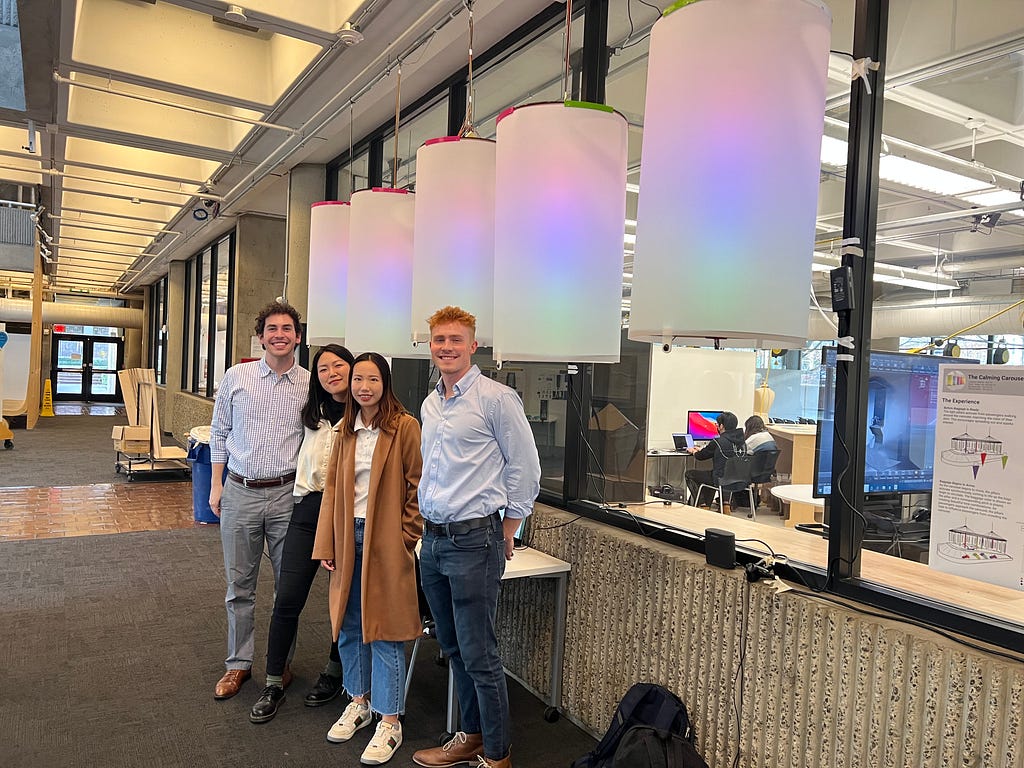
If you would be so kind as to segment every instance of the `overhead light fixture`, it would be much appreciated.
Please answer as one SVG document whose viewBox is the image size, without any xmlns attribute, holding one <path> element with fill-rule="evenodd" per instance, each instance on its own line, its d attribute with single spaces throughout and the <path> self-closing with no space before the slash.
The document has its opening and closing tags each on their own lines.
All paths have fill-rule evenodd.
<svg viewBox="0 0 1024 768">
<path fill-rule="evenodd" d="M 309 344 L 319 346 L 331 343 L 345 344 L 345 323 L 351 206 L 348 202 L 325 201 L 312 204 L 310 218 L 309 273 L 306 318 L 306 335 Z"/>
<path fill-rule="evenodd" d="M 363 34 L 350 22 L 346 22 L 337 33 L 338 40 L 350 47 L 363 42 L 364 38 Z"/>
<path fill-rule="evenodd" d="M 634 308 L 628 338 L 663 345 L 682 339 L 743 339 L 737 346 L 801 347 L 807 336 L 807 304 L 821 166 L 819 152 L 824 125 L 832 14 L 822 2 L 779 0 L 771 2 L 674 2 L 654 24 L 650 37 L 633 286 Z M 751 190 L 772 190 L 754 205 L 748 204 Z M 680 78 L 679 72 L 706 72 L 709 76 Z M 764 302 L 765 285 L 773 286 L 773 302 Z"/>
<path fill-rule="evenodd" d="M 961 348 L 956 340 L 950 340 L 945 345 L 943 349 L 943 355 L 950 357 L 959 358 L 961 355 Z"/>
<path fill-rule="evenodd" d="M 232 4 L 233 5 L 229 5 L 224 15 L 229 20 L 239 23 L 246 23 L 248 20 L 243 8 L 241 6 Z"/>
<path fill-rule="evenodd" d="M 957 281 L 944 275 L 919 269 L 876 262 L 874 266 L 873 281 L 877 282 L 924 290 L 938 291 L 957 290 L 961 287 Z M 841 265 L 841 258 L 836 255 L 814 252 L 811 272 L 826 273 Z"/>
<path fill-rule="evenodd" d="M 1010 358 L 1010 354 L 1004 339 L 1001 338 L 998 343 L 997 347 L 992 352 L 992 364 L 1007 364 Z"/>
</svg>

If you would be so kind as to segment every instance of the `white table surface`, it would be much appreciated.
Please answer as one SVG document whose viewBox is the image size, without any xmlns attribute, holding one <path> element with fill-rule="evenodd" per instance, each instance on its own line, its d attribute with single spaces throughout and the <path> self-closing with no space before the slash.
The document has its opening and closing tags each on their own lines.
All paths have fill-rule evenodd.
<svg viewBox="0 0 1024 768">
<path fill-rule="evenodd" d="M 537 550 L 530 548 L 514 549 L 514 554 L 512 560 L 506 562 L 503 580 L 526 577 L 549 575 L 570 571 L 571 567 L 569 563 Z"/>
<path fill-rule="evenodd" d="M 797 484 L 795 485 L 778 485 L 770 488 L 772 495 L 784 501 L 807 504 L 820 508 L 824 507 L 824 498 L 815 498 L 812 494 L 812 486 L 809 484 Z"/>
</svg>

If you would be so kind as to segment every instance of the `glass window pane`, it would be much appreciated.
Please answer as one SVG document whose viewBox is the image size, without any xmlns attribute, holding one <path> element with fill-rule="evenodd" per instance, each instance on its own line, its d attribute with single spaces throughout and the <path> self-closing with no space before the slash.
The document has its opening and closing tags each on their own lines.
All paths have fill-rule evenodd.
<svg viewBox="0 0 1024 768">
<path fill-rule="evenodd" d="M 56 394 L 71 394 L 80 395 L 83 391 L 83 377 L 81 373 L 69 372 L 57 372 L 57 381 Z"/>
<path fill-rule="evenodd" d="M 215 348 L 214 383 L 214 392 L 218 388 L 226 368 L 229 290 L 231 281 L 230 270 L 230 239 L 224 239 L 217 246 L 217 263 L 215 325 L 216 329 Z"/>
<path fill-rule="evenodd" d="M 84 362 L 84 342 L 80 341 L 61 339 L 58 343 L 58 358 L 57 365 L 61 368 L 65 368 L 82 369 Z"/>
<path fill-rule="evenodd" d="M 116 373 L 93 373 L 91 383 L 91 395 L 111 396 L 116 393 Z"/>
<path fill-rule="evenodd" d="M 444 98 L 399 127 L 398 144 L 398 165 L 397 184 L 394 180 L 395 152 L 395 141 L 393 136 L 385 140 L 383 153 L 384 167 L 384 185 L 402 189 L 412 189 L 415 185 L 415 163 L 417 150 L 426 140 L 447 135 L 447 123 L 448 99 Z"/>
<path fill-rule="evenodd" d="M 117 348 L 118 346 L 116 342 L 94 342 L 92 349 L 92 363 L 94 370 L 101 371 L 117 371 Z"/>
<path fill-rule="evenodd" d="M 210 301 L 211 250 L 207 249 L 202 255 L 199 304 L 199 337 L 197 341 L 198 376 L 198 386 L 196 392 L 204 395 L 206 391 L 208 373 L 209 339 L 210 330 L 209 323 Z"/>
</svg>

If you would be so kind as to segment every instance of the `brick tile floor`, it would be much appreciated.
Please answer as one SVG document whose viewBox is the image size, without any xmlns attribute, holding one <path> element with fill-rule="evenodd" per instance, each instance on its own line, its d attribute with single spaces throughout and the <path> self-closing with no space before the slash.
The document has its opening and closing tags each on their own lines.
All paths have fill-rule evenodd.
<svg viewBox="0 0 1024 768">
<path fill-rule="evenodd" d="M 186 528 L 198 525 L 193 519 L 191 482 L 161 482 L 157 483 L 108 484 L 52 488 L 36 487 L 0 488 L 0 540 L 33 539 Z"/>
</svg>

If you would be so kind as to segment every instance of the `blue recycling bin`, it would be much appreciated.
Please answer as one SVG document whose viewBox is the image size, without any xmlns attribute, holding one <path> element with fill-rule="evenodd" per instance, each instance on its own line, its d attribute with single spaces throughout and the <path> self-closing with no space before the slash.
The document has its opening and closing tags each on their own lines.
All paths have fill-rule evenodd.
<svg viewBox="0 0 1024 768">
<path fill-rule="evenodd" d="M 191 467 L 192 489 L 194 517 L 195 521 L 204 524 L 219 524 L 220 520 L 218 516 L 213 513 L 209 503 L 212 475 L 211 451 L 208 442 L 197 439 L 193 433 L 189 439 L 188 461 Z"/>
</svg>

